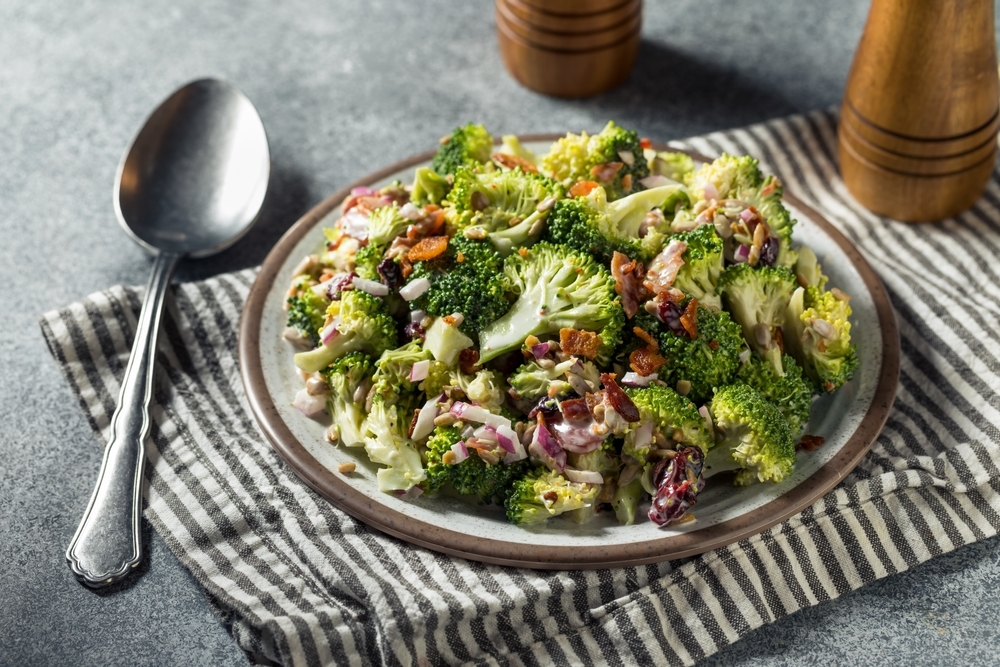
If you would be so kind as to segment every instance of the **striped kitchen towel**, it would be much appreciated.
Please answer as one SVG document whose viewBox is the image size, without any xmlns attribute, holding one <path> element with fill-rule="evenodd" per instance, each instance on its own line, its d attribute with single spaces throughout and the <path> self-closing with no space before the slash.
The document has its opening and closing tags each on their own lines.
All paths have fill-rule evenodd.
<svg viewBox="0 0 1000 667">
<path fill-rule="evenodd" d="M 237 368 L 237 319 L 255 273 L 244 271 L 177 287 L 163 323 L 147 476 L 145 516 L 226 614 L 237 642 L 254 663 L 385 665 L 692 664 L 757 627 L 995 533 L 1000 525 L 1000 304 L 1000 180 L 996 173 L 977 207 L 955 219 L 928 226 L 904 225 L 873 215 L 852 201 L 836 172 L 834 115 L 815 113 L 676 143 L 709 156 L 723 151 L 758 155 L 764 168 L 778 174 L 792 192 L 823 213 L 859 247 L 886 284 L 901 324 L 902 366 L 897 401 L 882 434 L 857 469 L 833 491 L 799 515 L 752 538 L 685 561 L 614 570 L 554 572 L 497 567 L 444 556 L 380 534 L 328 504 L 297 479 L 262 436 L 249 412 Z M 140 307 L 141 289 L 116 287 L 44 316 L 40 324 L 50 347 L 96 434 L 105 441 Z"/>
</svg>

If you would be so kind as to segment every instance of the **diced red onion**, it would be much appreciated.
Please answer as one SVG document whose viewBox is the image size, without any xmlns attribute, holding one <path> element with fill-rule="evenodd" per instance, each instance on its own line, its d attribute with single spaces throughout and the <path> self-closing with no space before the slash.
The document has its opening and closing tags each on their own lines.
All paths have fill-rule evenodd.
<svg viewBox="0 0 1000 667">
<path fill-rule="evenodd" d="M 580 375 L 584 373 L 585 369 L 583 365 L 580 360 L 574 357 L 574 363 L 569 367 L 568 371 L 575 374 Z"/>
<path fill-rule="evenodd" d="M 565 456 L 561 446 L 557 440 L 552 436 L 545 425 L 539 423 L 533 434 L 533 443 L 537 444 L 543 451 L 554 459 L 558 460 L 560 456 Z"/>
<path fill-rule="evenodd" d="M 749 222 L 754 216 L 753 212 L 749 209 L 745 209 L 739 215 L 740 219 L 745 222 Z"/>
<path fill-rule="evenodd" d="M 368 217 L 356 209 L 352 209 L 339 219 L 339 223 L 340 229 L 347 235 L 358 240 L 368 240 L 370 224 Z"/>
<path fill-rule="evenodd" d="M 496 434 L 498 442 L 502 447 L 515 456 L 520 455 L 518 460 L 526 457 L 523 446 L 516 432 L 509 426 L 499 426 L 496 430 Z"/>
<path fill-rule="evenodd" d="M 750 247 L 746 245 L 741 244 L 736 250 L 734 254 L 734 263 L 742 263 L 747 261 L 749 256 L 750 251 Z"/>
<path fill-rule="evenodd" d="M 410 322 L 420 323 L 427 315 L 425 311 L 421 310 L 415 310 L 410 313 Z"/>
<path fill-rule="evenodd" d="M 510 420 L 498 414 L 487 413 L 484 420 L 484 423 L 494 428 L 499 428 L 502 426 L 510 426 Z"/>
<path fill-rule="evenodd" d="M 326 402 L 326 395 L 313 396 L 308 393 L 307 389 L 303 387 L 295 395 L 292 405 L 305 415 L 310 417 L 320 412 L 325 408 Z"/>
<path fill-rule="evenodd" d="M 466 439 L 473 436 L 475 429 L 471 425 L 467 425 L 463 430 L 460 436 Z"/>
<path fill-rule="evenodd" d="M 366 186 L 356 187 L 351 189 L 351 195 L 356 196 L 373 196 L 378 194 L 378 191 Z"/>
<path fill-rule="evenodd" d="M 389 294 L 389 290 L 388 286 L 373 280 L 355 277 L 352 281 L 354 288 L 365 292 L 375 296 L 385 296 Z"/>
<path fill-rule="evenodd" d="M 647 387 L 654 380 L 658 378 L 658 373 L 653 373 L 645 376 L 631 371 L 626 373 L 622 376 L 621 383 L 623 385 L 637 387 Z"/>
<path fill-rule="evenodd" d="M 659 174 L 654 174 L 638 180 L 646 189 L 651 189 L 662 186 L 674 184 L 675 182 L 667 177 Z"/>
<path fill-rule="evenodd" d="M 647 421 L 634 432 L 634 445 L 636 449 L 645 447 L 652 442 L 652 433 L 653 427 L 652 422 Z"/>
<path fill-rule="evenodd" d="M 535 359 L 540 359 L 544 357 L 549 352 L 550 346 L 548 342 L 543 342 L 532 346 L 531 351 Z"/>
<path fill-rule="evenodd" d="M 428 377 L 430 365 L 430 360 L 420 360 L 422 361 L 415 362 L 411 368 L 409 375 L 410 382 L 420 382 Z"/>
<path fill-rule="evenodd" d="M 563 472 L 564 476 L 570 481 L 576 483 L 599 484 L 603 484 L 603 477 L 598 471 L 584 470 L 578 470 L 570 468 L 566 468 Z"/>
<path fill-rule="evenodd" d="M 416 299 L 425 293 L 430 289 L 430 282 L 425 276 L 411 281 L 399 289 L 399 294 L 405 301 L 411 301 Z"/>
<path fill-rule="evenodd" d="M 452 445 L 451 450 L 455 455 L 455 459 L 454 463 L 459 463 L 469 457 L 469 452 L 464 442 L 460 441 Z"/>
<path fill-rule="evenodd" d="M 321 341 L 324 345 L 328 345 L 339 333 L 338 328 L 340 321 L 340 316 L 335 316 L 327 326 L 321 331 L 320 336 Z"/>
<path fill-rule="evenodd" d="M 718 200 L 720 197 L 719 193 L 716 187 L 711 183 L 707 183 L 704 188 L 704 198 L 707 200 Z"/>
<path fill-rule="evenodd" d="M 487 425 L 482 425 L 475 430 L 473 434 L 476 438 L 490 442 L 494 442 L 497 440 L 496 436 L 496 432 L 494 428 Z"/>
<path fill-rule="evenodd" d="M 416 485 L 407 490 L 404 495 L 408 499 L 415 499 L 423 494 L 423 489 L 420 485 Z"/>
<path fill-rule="evenodd" d="M 489 423 L 488 421 L 492 415 L 489 411 L 481 407 L 462 402 L 454 402 L 451 407 L 450 412 L 463 421 L 469 421 L 479 423 Z"/>
<path fill-rule="evenodd" d="M 499 445 L 509 453 L 515 453 L 514 441 L 518 440 L 515 434 L 509 428 L 505 429 L 513 434 L 513 439 L 508 433 L 503 433 L 498 429 L 494 430 L 495 436 Z"/>
<path fill-rule="evenodd" d="M 417 221 L 422 217 L 419 209 L 411 202 L 408 202 L 402 206 L 399 211 L 400 215 L 404 218 L 413 221 Z"/>
<path fill-rule="evenodd" d="M 429 435 L 434 429 L 434 419 L 438 416 L 439 412 L 437 404 L 444 399 L 444 393 L 427 401 L 420 410 L 411 435 L 413 440 L 420 440 Z"/>
</svg>

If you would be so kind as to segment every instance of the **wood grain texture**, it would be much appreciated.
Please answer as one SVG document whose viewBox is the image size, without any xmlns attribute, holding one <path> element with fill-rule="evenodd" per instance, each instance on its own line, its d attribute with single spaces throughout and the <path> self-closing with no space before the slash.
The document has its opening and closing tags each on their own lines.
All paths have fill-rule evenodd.
<svg viewBox="0 0 1000 667">
<path fill-rule="evenodd" d="M 877 213 L 905 221 L 931 221 L 954 216 L 970 207 L 981 195 L 995 162 L 1000 115 L 993 2 L 986 0 L 873 0 L 868 19 L 850 72 L 842 106 L 838 136 L 841 172 L 848 189 L 863 205 Z"/>
</svg>

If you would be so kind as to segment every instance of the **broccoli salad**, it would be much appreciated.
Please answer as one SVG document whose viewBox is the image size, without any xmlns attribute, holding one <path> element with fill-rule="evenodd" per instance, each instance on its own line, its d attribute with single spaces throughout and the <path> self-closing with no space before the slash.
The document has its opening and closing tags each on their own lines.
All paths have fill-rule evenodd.
<svg viewBox="0 0 1000 667">
<path fill-rule="evenodd" d="M 445 493 L 503 507 L 514 524 L 533 524 L 561 515 L 581 523 L 611 511 L 625 525 L 647 518 L 660 526 L 688 522 L 708 472 L 733 471 L 736 485 L 778 482 L 791 475 L 798 449 L 815 447 L 823 439 L 804 434 L 814 395 L 835 391 L 852 377 L 859 360 L 851 339 L 850 296 L 828 283 L 812 250 L 792 243 L 793 220 L 783 204 L 779 179 L 761 174 L 756 159 L 726 155 L 699 167 L 683 153 L 658 152 L 636 134 L 611 122 L 598 134 L 568 134 L 538 156 L 509 135 L 498 146 L 483 126 L 470 123 L 445 138 L 431 165 L 417 169 L 412 183 L 353 189 L 333 227 L 325 230 L 326 246 L 297 265 L 288 293 L 286 339 L 300 350 L 293 357 L 305 383 L 292 404 L 309 417 L 330 416 L 327 438 L 336 445 L 361 449 L 376 465 L 379 490 L 406 496 Z"/>
</svg>

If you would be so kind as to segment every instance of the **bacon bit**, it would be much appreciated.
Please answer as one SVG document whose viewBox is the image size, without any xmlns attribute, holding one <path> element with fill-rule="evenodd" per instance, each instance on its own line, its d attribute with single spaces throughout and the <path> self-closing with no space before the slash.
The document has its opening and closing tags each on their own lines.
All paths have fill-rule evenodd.
<svg viewBox="0 0 1000 667">
<path fill-rule="evenodd" d="M 493 161 L 505 168 L 512 169 L 520 167 L 523 172 L 530 173 L 537 173 L 537 167 L 528 160 L 516 155 L 501 153 L 495 153 L 491 156 Z"/>
<path fill-rule="evenodd" d="M 645 275 L 645 268 L 641 263 L 631 259 L 625 254 L 615 251 L 610 264 L 612 274 L 615 280 L 615 290 L 622 298 L 622 305 L 626 315 L 630 319 L 638 312 L 640 303 L 650 298 L 651 294 L 643 285 L 643 279 Z"/>
<path fill-rule="evenodd" d="M 826 392 L 833 392 L 836 388 L 836 387 L 830 380 L 824 382 L 824 388 Z"/>
<path fill-rule="evenodd" d="M 459 351 L 459 364 L 461 372 L 467 374 L 473 374 L 478 370 L 479 352 L 472 348 L 467 348 Z"/>
<path fill-rule="evenodd" d="M 629 362 L 632 369 L 641 376 L 648 376 L 655 372 L 661 367 L 667 363 L 667 359 L 647 347 L 635 349 L 630 355 Z"/>
<path fill-rule="evenodd" d="M 523 247 L 518 249 L 518 253 L 522 258 L 527 257 L 529 251 L 525 248 Z"/>
<path fill-rule="evenodd" d="M 590 411 L 586 399 L 581 398 L 560 401 L 560 409 L 565 419 L 570 420 L 576 420 L 585 419 L 590 417 Z"/>
<path fill-rule="evenodd" d="M 713 340 L 708 343 L 708 346 L 713 350 L 717 350 L 719 347 L 719 343 L 715 340 Z"/>
<path fill-rule="evenodd" d="M 342 213 L 345 213 L 357 207 L 363 213 L 368 214 L 377 209 L 385 206 L 389 203 L 387 199 L 378 195 L 355 195 L 346 199 L 342 205 Z"/>
<path fill-rule="evenodd" d="M 763 198 L 773 193 L 776 188 L 780 186 L 780 181 L 776 177 L 772 177 L 769 183 L 762 188 L 760 193 Z"/>
<path fill-rule="evenodd" d="M 652 352 L 657 352 L 659 349 L 659 342 L 652 336 L 640 327 L 637 326 L 633 328 L 633 333 L 642 340 L 647 343 Z"/>
<path fill-rule="evenodd" d="M 601 380 L 604 387 L 607 400 L 617 413 L 626 421 L 632 423 L 640 421 L 640 414 L 634 403 L 615 381 L 615 373 L 602 373 Z"/>
<path fill-rule="evenodd" d="M 653 293 L 657 294 L 671 288 L 679 270 L 684 263 L 682 256 L 688 246 L 685 242 L 672 239 L 667 245 L 649 264 L 643 284 Z"/>
<path fill-rule="evenodd" d="M 405 255 L 401 257 L 399 264 L 401 269 L 402 276 L 404 280 L 408 279 L 411 274 L 413 270 L 412 264 L 408 258 Z"/>
<path fill-rule="evenodd" d="M 824 437 L 820 436 L 808 435 L 802 435 L 800 442 L 796 446 L 796 450 L 800 451 L 804 450 L 810 452 L 814 451 L 823 444 L 825 441 Z"/>
<path fill-rule="evenodd" d="M 626 174 L 622 179 L 621 183 L 623 191 L 627 193 L 631 191 L 632 187 L 632 174 Z"/>
<path fill-rule="evenodd" d="M 579 181 L 572 186 L 569 190 L 570 197 L 583 197 L 588 195 L 595 189 L 601 185 L 594 181 Z"/>
<path fill-rule="evenodd" d="M 456 261 L 457 263 L 461 263 L 465 261 L 465 257 L 463 253 L 462 252 L 458 252 L 456 257 Z"/>
<path fill-rule="evenodd" d="M 414 412 L 407 430 L 407 438 L 411 438 L 421 409 L 417 408 Z"/>
<path fill-rule="evenodd" d="M 429 203 L 424 206 L 424 209 L 427 214 L 440 210 L 442 210 L 440 206 L 436 204 Z"/>
<path fill-rule="evenodd" d="M 778 347 L 781 353 L 784 354 L 785 350 L 782 331 L 781 327 L 775 327 L 772 338 Z"/>
<path fill-rule="evenodd" d="M 328 269 L 324 269 L 324 270 L 321 274 L 318 279 L 320 283 L 326 282 L 334 277 L 335 273 Z"/>
<path fill-rule="evenodd" d="M 565 354 L 582 356 L 589 359 L 593 359 L 597 356 L 600 345 L 600 338 L 596 333 L 568 328 L 562 328 L 560 331 L 560 348 Z"/>
<path fill-rule="evenodd" d="M 684 312 L 680 318 L 681 324 L 693 340 L 697 338 L 697 299 L 692 298 L 687 305 Z"/>
<path fill-rule="evenodd" d="M 442 254 L 446 251 L 449 240 L 447 236 L 438 236 L 434 237 L 428 237 L 421 240 L 408 251 L 407 258 L 411 261 L 420 261 L 432 259 Z"/>
<path fill-rule="evenodd" d="M 611 162 L 609 163 L 596 165 L 590 169 L 590 175 L 595 177 L 599 181 L 606 183 L 610 183 L 624 166 L 624 162 Z"/>
<path fill-rule="evenodd" d="M 651 140 L 648 138 L 642 138 L 639 140 L 639 144 L 641 148 L 646 149 L 651 148 Z"/>
<path fill-rule="evenodd" d="M 820 339 L 818 343 L 817 342 L 817 347 L 818 351 L 822 353 L 826 352 L 826 342 L 824 339 Z"/>
</svg>

